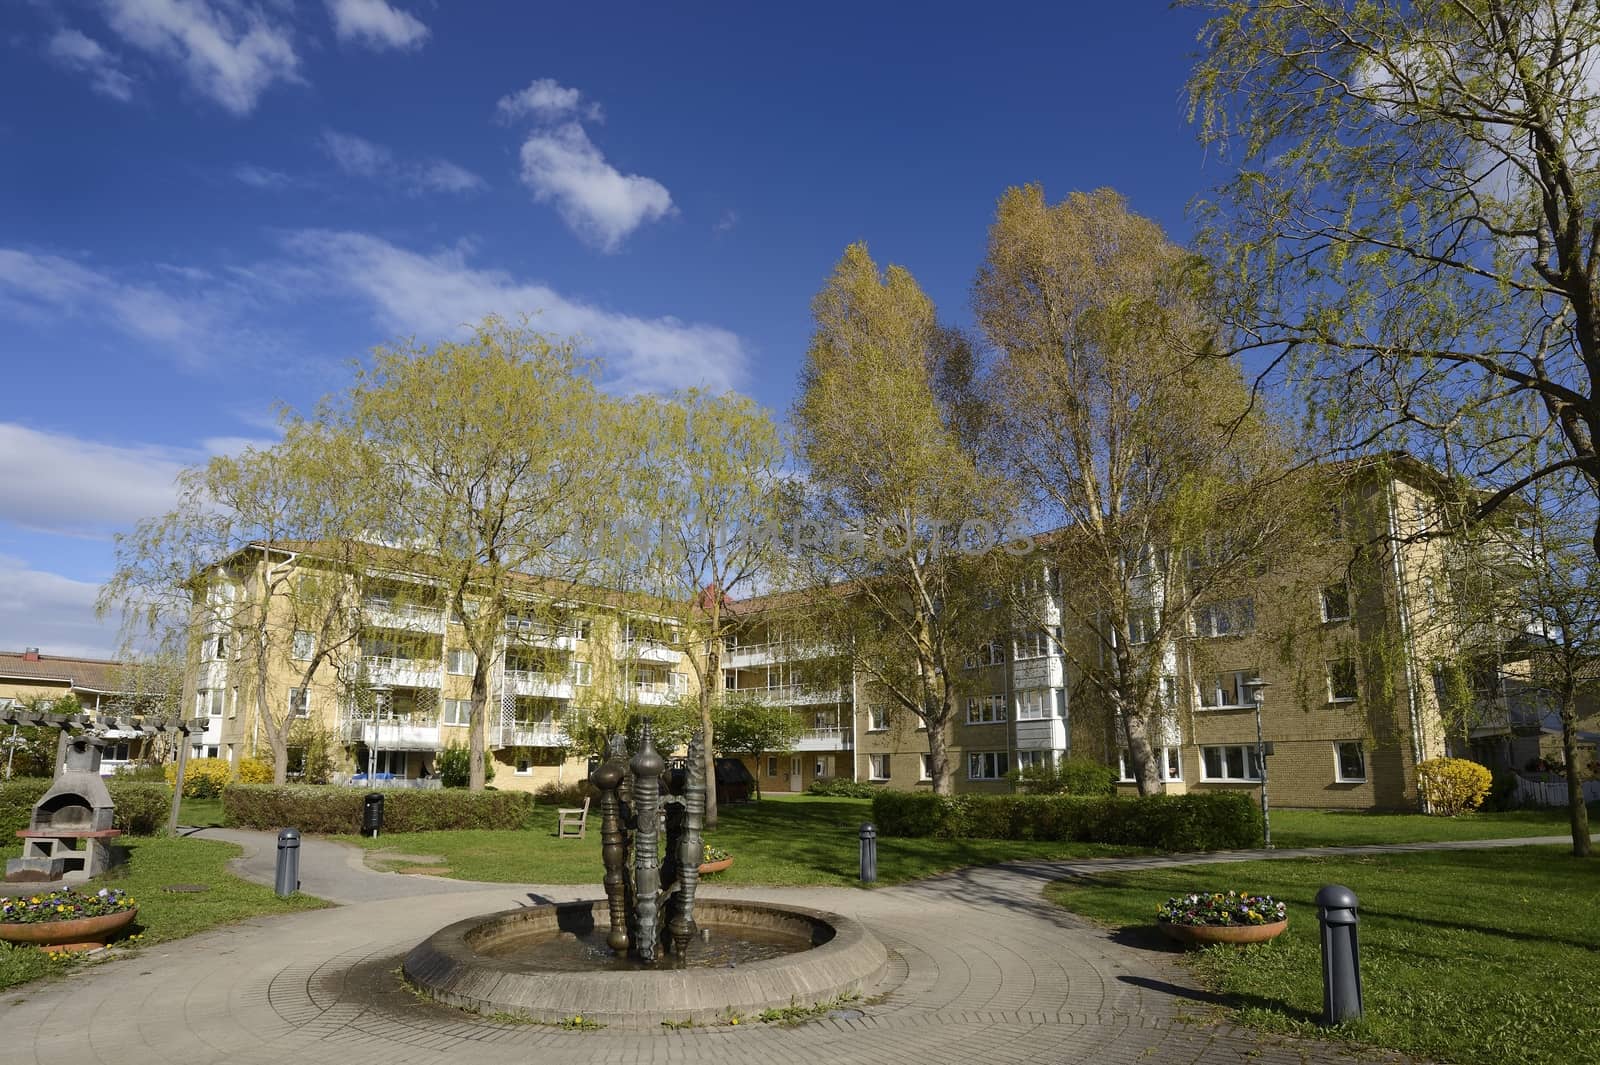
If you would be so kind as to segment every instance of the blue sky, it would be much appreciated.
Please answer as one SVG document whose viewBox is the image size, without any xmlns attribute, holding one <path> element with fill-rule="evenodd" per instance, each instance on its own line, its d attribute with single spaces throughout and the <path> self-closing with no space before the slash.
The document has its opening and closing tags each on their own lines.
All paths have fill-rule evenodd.
<svg viewBox="0 0 1600 1065">
<path fill-rule="evenodd" d="M 952 321 L 969 321 L 968 292 L 996 198 L 1007 186 L 1037 180 L 1051 197 L 1110 184 L 1184 240 L 1186 203 L 1223 177 L 1186 124 L 1183 89 L 1199 21 L 1160 3 L 1007 6 L 866 4 L 578 5 L 400 0 L 0 0 L 0 357 L 8 401 L 0 415 L 0 650 L 32 645 L 59 654 L 113 651 L 115 630 L 92 619 L 93 591 L 112 566 L 111 534 L 170 503 L 172 475 L 184 464 L 270 436 L 275 403 L 304 408 L 345 381 L 349 360 L 396 336 L 442 337 L 485 312 L 536 313 L 547 329 L 586 335 L 618 391 L 695 384 L 743 390 L 783 414 L 809 337 L 809 301 L 848 242 L 865 238 L 880 262 L 906 265 Z"/>
</svg>

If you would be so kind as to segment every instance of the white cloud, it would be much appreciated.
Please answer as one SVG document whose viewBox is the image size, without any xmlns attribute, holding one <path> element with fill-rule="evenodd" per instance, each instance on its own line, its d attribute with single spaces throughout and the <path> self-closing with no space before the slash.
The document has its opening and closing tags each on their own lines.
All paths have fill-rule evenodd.
<svg viewBox="0 0 1600 1065">
<path fill-rule="evenodd" d="M 712 228 L 714 234 L 720 235 L 731 231 L 738 225 L 740 218 L 739 213 L 732 208 L 726 210 Z"/>
<path fill-rule="evenodd" d="M 39 647 L 45 654 L 106 658 L 113 657 L 118 644 L 115 620 L 100 621 L 95 616 L 94 607 L 99 585 L 32 568 L 27 562 L 14 557 L 0 555 L 0 648 L 16 651 L 26 647 Z"/>
<path fill-rule="evenodd" d="M 571 230 L 605 251 L 613 251 L 638 227 L 672 212 L 672 198 L 661 183 L 642 175 L 624 175 L 607 162 L 578 123 L 567 123 L 553 129 L 534 131 L 521 147 L 522 179 L 539 202 L 552 202 Z"/>
<path fill-rule="evenodd" d="M 409 50 L 420 48 L 429 35 L 429 28 L 408 12 L 399 10 L 382 0 L 327 0 L 327 7 L 334 24 L 336 37 L 342 42 L 360 44 L 375 50 L 386 49 Z"/>
<path fill-rule="evenodd" d="M 295 51 L 291 26 L 244 0 L 102 0 L 109 27 L 130 45 L 179 64 L 194 87 L 232 113 L 243 116 L 253 110 L 262 94 L 277 81 L 300 82 L 299 57 Z"/>
<path fill-rule="evenodd" d="M 527 116 L 546 122 L 555 122 L 571 118 L 577 118 L 597 122 L 603 120 L 603 111 L 598 103 L 584 101 L 580 90 L 562 86 L 552 78 L 535 79 L 527 88 L 501 98 L 497 104 L 497 111 L 501 118 L 508 121 Z"/>
<path fill-rule="evenodd" d="M 241 182 L 259 189 L 274 189 L 286 187 L 294 183 L 294 179 L 287 173 L 251 164 L 240 164 L 233 169 L 233 176 Z"/>
<path fill-rule="evenodd" d="M 117 60 L 96 41 L 75 29 L 60 29 L 50 38 L 46 47 L 46 53 L 51 59 L 64 66 L 89 75 L 91 86 L 103 95 L 125 102 L 132 98 L 133 79 L 121 70 Z"/>
<path fill-rule="evenodd" d="M 169 508 L 175 500 L 174 481 L 182 467 L 202 456 L 198 452 L 146 445 L 118 446 L 30 428 L 14 423 L 0 422 L 0 467 L 6 470 L 7 491 L 0 494 L 0 519 L 36 531 L 99 538 Z"/>
<path fill-rule="evenodd" d="M 361 137 L 332 130 L 324 130 L 320 140 L 322 147 L 342 172 L 351 176 L 381 181 L 394 185 L 413 195 L 425 192 L 469 193 L 485 188 L 485 182 L 475 173 L 447 160 L 433 159 L 420 162 L 399 161 L 390 148 Z"/>
<path fill-rule="evenodd" d="M 63 313 L 102 317 L 121 331 L 159 345 L 186 362 L 199 362 L 214 344 L 219 311 L 211 299 L 191 295 L 177 296 L 151 285 L 125 282 L 62 257 L 0 247 L 0 307 L 25 317 L 48 319 Z"/>
<path fill-rule="evenodd" d="M 460 249 L 421 255 L 363 233 L 308 230 L 291 235 L 286 243 L 296 263 L 319 273 L 326 283 L 337 284 L 371 304 L 376 319 L 385 329 L 428 336 L 446 336 L 492 312 L 512 319 L 523 314 L 536 315 L 534 326 L 554 333 L 581 335 L 606 362 L 609 387 L 622 391 L 663 390 L 698 385 L 721 391 L 736 387 L 745 375 L 745 355 L 739 338 L 727 330 L 707 324 L 687 323 L 673 317 L 644 318 L 612 311 L 566 297 L 545 285 L 516 279 L 505 272 L 471 267 Z"/>
</svg>

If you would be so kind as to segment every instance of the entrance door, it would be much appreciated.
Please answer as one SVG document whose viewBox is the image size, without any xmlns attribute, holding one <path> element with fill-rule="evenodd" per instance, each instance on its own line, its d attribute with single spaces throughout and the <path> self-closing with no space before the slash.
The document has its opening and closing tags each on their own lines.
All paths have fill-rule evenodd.
<svg viewBox="0 0 1600 1065">
<path fill-rule="evenodd" d="M 789 778 L 789 791 L 794 792 L 801 792 L 804 787 L 802 779 L 801 758 L 793 755 L 790 759 Z"/>
</svg>

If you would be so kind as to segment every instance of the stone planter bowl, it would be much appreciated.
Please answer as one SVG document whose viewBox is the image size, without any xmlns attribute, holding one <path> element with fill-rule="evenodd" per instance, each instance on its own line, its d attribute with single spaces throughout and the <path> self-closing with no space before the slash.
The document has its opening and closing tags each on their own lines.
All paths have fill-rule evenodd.
<svg viewBox="0 0 1600 1065">
<path fill-rule="evenodd" d="M 138 913 L 137 907 L 104 915 L 48 922 L 0 923 L 0 940 L 57 949 L 91 949 L 100 947 L 132 924 Z"/>
<path fill-rule="evenodd" d="M 1288 928 L 1288 918 L 1273 923 L 1254 925 L 1187 925 L 1161 921 L 1158 925 L 1168 937 L 1188 945 L 1208 945 L 1217 943 L 1242 944 L 1265 942 L 1283 933 Z"/>
<path fill-rule="evenodd" d="M 732 866 L 734 859 L 731 855 L 729 857 L 716 861 L 703 863 L 698 867 L 698 871 L 701 875 L 724 871 Z"/>
</svg>

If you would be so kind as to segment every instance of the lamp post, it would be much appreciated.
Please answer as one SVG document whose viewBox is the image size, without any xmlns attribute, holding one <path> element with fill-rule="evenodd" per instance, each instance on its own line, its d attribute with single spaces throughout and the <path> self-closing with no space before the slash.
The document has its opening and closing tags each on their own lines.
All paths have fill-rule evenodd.
<svg viewBox="0 0 1600 1065">
<path fill-rule="evenodd" d="M 1268 780 L 1267 757 L 1271 752 L 1270 745 L 1265 742 L 1263 736 L 1262 711 L 1266 689 L 1269 683 L 1257 677 L 1250 681 L 1248 685 L 1252 690 L 1253 701 L 1255 709 L 1256 741 L 1256 759 L 1261 787 L 1260 802 L 1263 819 L 1263 846 L 1269 850 L 1273 847 L 1271 835 L 1268 790 Z"/>
<path fill-rule="evenodd" d="M 387 699 L 392 693 L 392 689 L 386 685 L 377 685 L 370 689 L 373 699 L 373 719 L 371 740 L 368 745 L 369 750 L 367 782 L 369 786 L 376 784 L 377 751 L 381 734 L 381 722 Z"/>
</svg>

